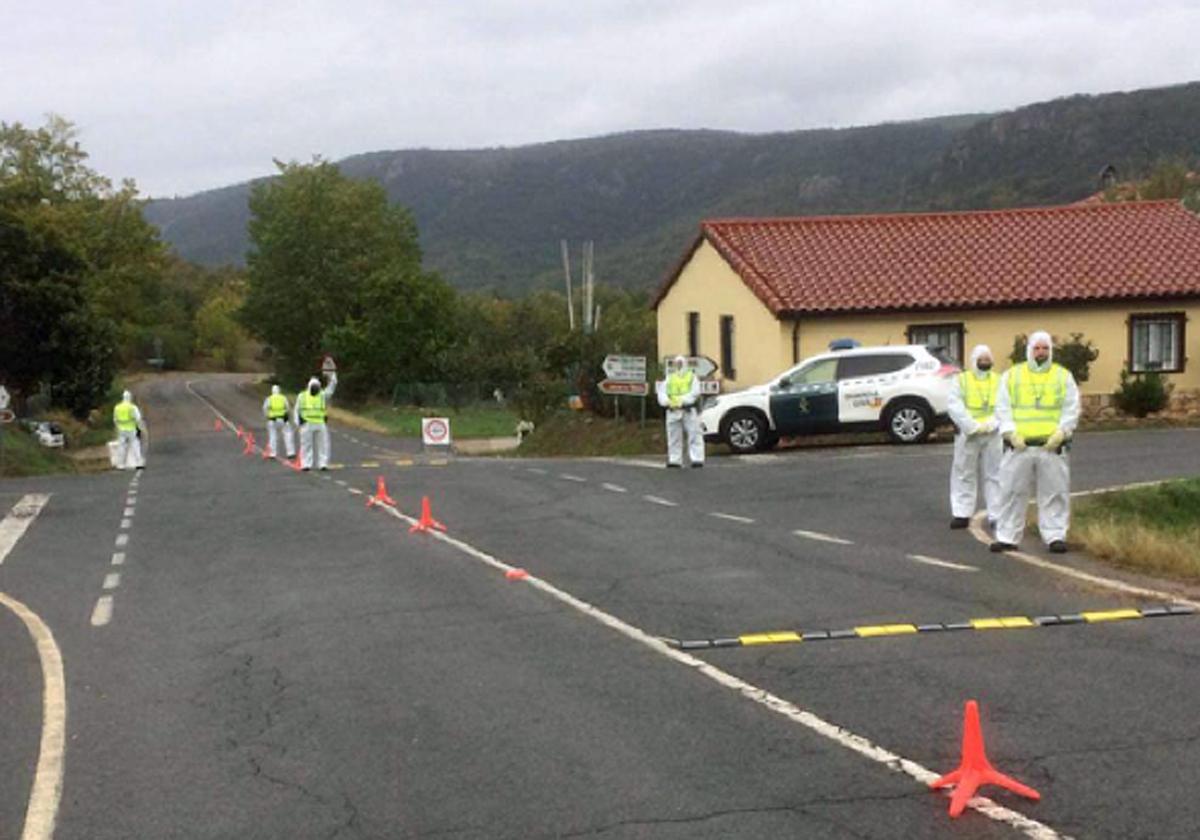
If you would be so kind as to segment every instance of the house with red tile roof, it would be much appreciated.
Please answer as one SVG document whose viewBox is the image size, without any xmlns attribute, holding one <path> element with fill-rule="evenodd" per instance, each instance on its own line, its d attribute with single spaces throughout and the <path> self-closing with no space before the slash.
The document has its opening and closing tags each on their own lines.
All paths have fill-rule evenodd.
<svg viewBox="0 0 1200 840">
<path fill-rule="evenodd" d="M 717 362 L 725 391 L 762 382 L 804 358 L 826 350 L 834 338 L 853 338 L 865 345 L 916 343 L 939 346 L 961 363 L 976 343 L 988 344 L 1003 368 L 1016 336 L 1043 328 L 1062 340 L 1077 332 L 1101 351 L 1081 389 L 1086 394 L 1112 393 L 1123 369 L 1161 372 L 1180 389 L 1200 389 L 1198 330 L 1186 328 L 1200 313 L 1200 219 L 1176 201 L 1149 201 L 971 212 L 708 220 L 654 297 L 660 355 L 707 355 Z"/>
</svg>

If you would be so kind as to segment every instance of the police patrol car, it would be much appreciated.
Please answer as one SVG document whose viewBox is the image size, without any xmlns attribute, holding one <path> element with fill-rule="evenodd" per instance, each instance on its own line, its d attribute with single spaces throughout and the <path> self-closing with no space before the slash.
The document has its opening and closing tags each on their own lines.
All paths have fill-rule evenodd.
<svg viewBox="0 0 1200 840">
<path fill-rule="evenodd" d="M 835 350 L 809 358 L 766 384 L 704 400 L 700 418 L 706 441 L 726 443 L 734 452 L 743 453 L 773 448 L 781 437 L 847 431 L 886 430 L 895 443 L 912 444 L 925 440 L 937 422 L 945 419 L 952 379 L 960 370 L 939 353 L 921 345 L 897 345 Z"/>
</svg>

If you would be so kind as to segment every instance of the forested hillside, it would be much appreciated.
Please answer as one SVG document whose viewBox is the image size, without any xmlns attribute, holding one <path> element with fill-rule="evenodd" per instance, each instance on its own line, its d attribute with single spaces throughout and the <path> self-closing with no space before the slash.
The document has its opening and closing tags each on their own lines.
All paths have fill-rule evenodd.
<svg viewBox="0 0 1200 840">
<path fill-rule="evenodd" d="M 1158 159 L 1173 157 L 1192 162 L 1200 155 L 1200 82 L 1168 88 L 1097 96 L 1077 96 L 989 116 L 970 115 L 859 128 L 753 135 L 708 131 L 650 131 L 505 149 L 466 151 L 408 150 L 362 154 L 338 162 L 345 175 L 381 182 L 390 200 L 410 208 L 417 222 L 427 264 L 456 286 L 514 293 L 560 284 L 559 239 L 596 241 L 596 273 L 601 282 L 643 289 L 654 286 L 686 247 L 701 218 L 736 215 L 784 215 L 962 209 L 1068 202 L 1097 191 L 1099 171 L 1112 164 L 1122 178 L 1143 176 Z M 152 202 L 145 213 L 182 257 L 209 265 L 245 261 L 248 183 L 183 198 Z"/>
</svg>

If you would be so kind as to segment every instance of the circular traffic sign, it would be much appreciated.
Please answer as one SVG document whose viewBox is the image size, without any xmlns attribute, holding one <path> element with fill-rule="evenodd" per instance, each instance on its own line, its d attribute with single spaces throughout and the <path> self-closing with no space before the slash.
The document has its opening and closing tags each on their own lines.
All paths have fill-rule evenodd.
<svg viewBox="0 0 1200 840">
<path fill-rule="evenodd" d="M 11 423 L 15 420 L 15 413 L 10 409 L 0 409 L 0 423 L 6 424 Z"/>
<path fill-rule="evenodd" d="M 440 418 L 432 418 L 427 420 L 425 430 L 426 436 L 429 441 L 434 444 L 443 443 L 447 439 L 449 432 L 449 428 L 447 422 Z"/>
</svg>

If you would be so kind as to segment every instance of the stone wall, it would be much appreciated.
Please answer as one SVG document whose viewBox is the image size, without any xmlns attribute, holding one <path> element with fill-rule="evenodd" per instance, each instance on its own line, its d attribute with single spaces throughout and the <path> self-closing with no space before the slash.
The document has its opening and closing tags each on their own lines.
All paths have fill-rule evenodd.
<svg viewBox="0 0 1200 840">
<path fill-rule="evenodd" d="M 1162 411 L 1148 416 L 1164 420 L 1193 421 L 1200 420 L 1200 390 L 1175 389 L 1170 396 L 1168 406 Z M 1127 420 L 1137 422 L 1137 418 L 1125 414 L 1117 408 L 1111 394 L 1081 396 L 1082 422 L 1102 422 Z"/>
</svg>

